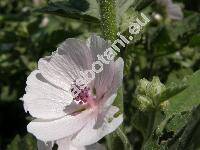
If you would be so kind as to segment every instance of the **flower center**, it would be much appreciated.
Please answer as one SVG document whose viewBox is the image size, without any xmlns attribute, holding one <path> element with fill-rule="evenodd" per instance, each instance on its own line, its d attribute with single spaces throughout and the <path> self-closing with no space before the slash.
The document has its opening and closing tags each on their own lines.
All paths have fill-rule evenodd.
<svg viewBox="0 0 200 150">
<path fill-rule="evenodd" d="M 73 85 L 72 83 L 71 91 L 74 96 L 73 100 L 78 104 L 82 105 L 84 104 L 88 104 L 92 107 L 96 105 L 95 101 L 95 97 L 93 96 L 89 87 L 85 86 L 83 89 L 75 83 Z"/>
</svg>

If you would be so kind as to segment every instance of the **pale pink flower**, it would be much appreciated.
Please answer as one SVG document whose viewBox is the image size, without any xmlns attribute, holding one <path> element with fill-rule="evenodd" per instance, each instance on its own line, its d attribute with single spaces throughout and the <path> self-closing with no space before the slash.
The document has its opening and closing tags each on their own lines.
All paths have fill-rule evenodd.
<svg viewBox="0 0 200 150">
<path fill-rule="evenodd" d="M 78 147 L 72 144 L 70 140 L 71 139 L 62 139 L 64 140 L 59 140 L 58 142 L 59 148 L 58 146 L 58 150 L 106 150 L 105 146 L 101 144 L 97 143 L 87 146 L 78 146 Z M 39 140 L 38 139 L 37 144 L 38 150 L 52 150 L 54 144 L 53 142 L 49 142 L 45 143 Z"/>
<path fill-rule="evenodd" d="M 174 20 L 179 20 L 183 19 L 183 13 L 181 8 L 178 4 L 174 4 L 172 0 L 157 0 L 157 3 L 167 8 L 166 9 L 166 10 L 168 17 Z"/>
<path fill-rule="evenodd" d="M 24 103 L 24 109 L 37 119 L 30 122 L 27 127 L 27 131 L 35 135 L 37 139 L 46 142 L 56 142 L 60 147 L 63 146 L 63 140 L 70 141 L 71 144 L 76 145 L 76 147 L 94 144 L 106 135 L 117 129 L 123 120 L 122 114 L 116 112 L 119 111 L 118 107 L 112 105 L 113 102 L 117 95 L 117 90 L 121 85 L 123 77 L 123 61 L 120 57 L 116 61 L 112 61 L 108 64 L 104 64 L 104 68 L 102 72 L 96 75 L 95 79 L 87 85 L 87 88 L 83 90 L 86 94 L 81 97 L 84 102 L 79 104 L 76 102 L 76 98 L 73 98 L 71 91 L 72 84 L 76 79 L 80 78 L 80 71 L 90 70 L 93 62 L 97 60 L 97 54 L 102 54 L 110 45 L 100 37 L 94 35 L 86 42 L 80 41 L 76 39 L 68 39 L 64 41 L 52 55 L 44 58 L 41 58 L 38 63 L 38 69 L 32 72 L 27 79 L 26 93 L 22 99 Z"/>
</svg>

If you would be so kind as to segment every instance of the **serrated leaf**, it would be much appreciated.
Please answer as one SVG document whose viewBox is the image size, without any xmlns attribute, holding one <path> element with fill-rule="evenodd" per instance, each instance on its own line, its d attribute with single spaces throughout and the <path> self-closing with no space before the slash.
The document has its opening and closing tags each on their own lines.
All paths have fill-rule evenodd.
<svg viewBox="0 0 200 150">
<path fill-rule="evenodd" d="M 170 38 L 172 41 L 176 41 L 177 39 L 181 37 L 184 38 L 184 35 L 187 34 L 196 33 L 196 31 L 199 27 L 200 23 L 200 19 L 199 14 L 195 13 L 190 13 L 192 14 L 188 16 L 183 19 L 184 20 L 180 22 L 176 22 L 167 26 L 167 30 L 169 34 Z M 192 21 L 192 25 L 191 23 Z"/>
<path fill-rule="evenodd" d="M 191 119 L 189 120 L 187 126 L 186 126 L 184 131 L 182 135 L 179 139 L 179 143 L 177 149 L 178 150 L 186 149 L 191 150 L 192 150 L 200 148 L 200 140 L 199 136 L 200 132 L 200 107 L 198 107 L 193 111 Z"/>
<path fill-rule="evenodd" d="M 18 135 L 16 135 L 12 142 L 8 145 L 6 150 L 37 150 L 36 141 L 33 137 L 33 136 L 29 134 L 25 135 L 27 136 L 21 137 Z"/>
<path fill-rule="evenodd" d="M 154 131 L 161 122 L 162 121 L 164 117 L 163 115 L 160 111 L 150 110 L 145 112 L 137 111 L 136 111 L 133 117 L 132 123 L 136 129 L 140 131 L 142 133 L 144 140 L 145 141 L 150 140 L 152 137 L 151 136 Z"/>
<path fill-rule="evenodd" d="M 190 117 L 187 122 L 187 123 L 182 131 L 179 132 L 176 137 L 175 137 L 171 140 L 170 140 L 168 144 L 169 150 L 175 150 L 173 149 L 180 150 L 184 149 L 191 150 L 195 150 L 200 148 L 200 141 L 199 137 L 200 131 L 200 107 L 196 107 L 191 113 Z"/>
<path fill-rule="evenodd" d="M 132 22 L 137 18 L 138 14 L 133 8 L 128 9 L 126 12 L 125 12 L 121 18 L 121 20 L 119 22 L 120 31 L 123 32 L 127 30 L 131 22 Z"/>
<path fill-rule="evenodd" d="M 164 146 L 158 144 L 158 141 L 156 139 L 150 138 L 151 139 L 147 141 L 144 145 L 142 149 L 143 150 L 164 150 Z"/>
<path fill-rule="evenodd" d="M 191 39 L 189 45 L 195 47 L 196 46 L 200 46 L 200 34 L 196 34 L 198 35 L 194 35 Z"/>
<path fill-rule="evenodd" d="M 138 0 L 135 6 L 135 10 L 140 11 L 142 10 L 152 3 L 154 0 Z"/>
<path fill-rule="evenodd" d="M 188 88 L 187 88 L 183 91 L 177 95 L 169 99 L 169 104 L 166 108 L 165 112 L 168 117 L 173 115 L 176 114 L 180 114 L 182 112 L 189 111 L 193 109 L 194 107 L 199 105 L 200 103 L 200 71 L 195 72 L 193 75 L 188 78 L 187 82 L 189 86 Z"/>
<path fill-rule="evenodd" d="M 161 97 L 158 98 L 162 101 L 160 102 L 167 100 L 171 97 L 172 97 L 186 89 L 188 86 L 185 82 L 179 83 L 181 84 L 177 84 L 173 82 L 167 87 L 166 86 L 166 90 L 162 93 Z"/>
<path fill-rule="evenodd" d="M 117 15 L 119 16 L 123 16 L 123 15 L 135 2 L 135 0 L 117 0 L 116 4 L 117 2 Z"/>
<path fill-rule="evenodd" d="M 132 123 L 136 129 L 140 131 L 145 139 L 149 139 L 147 138 L 149 137 L 151 132 L 149 132 L 153 130 L 152 129 L 154 117 L 155 112 L 154 111 L 148 112 L 144 112 L 139 111 L 135 112 L 135 113 L 133 117 Z"/>
<path fill-rule="evenodd" d="M 177 134 L 182 128 L 183 130 L 183 127 L 187 124 L 188 120 L 189 119 L 191 114 L 190 112 L 185 112 L 187 113 L 179 114 L 175 115 L 174 117 L 170 119 L 166 126 L 167 131 L 173 131 L 174 134 Z"/>
<path fill-rule="evenodd" d="M 184 79 L 184 77 L 189 76 L 193 74 L 193 70 L 190 68 L 183 68 L 185 69 L 181 69 L 173 71 L 168 75 L 167 84 L 168 87 L 172 82 L 178 84 L 180 84 L 180 81 Z"/>
<path fill-rule="evenodd" d="M 46 6 L 36 10 L 37 12 L 51 14 L 55 15 L 69 18 L 73 19 L 77 19 L 83 21 L 94 23 L 99 23 L 99 13 L 98 6 L 96 1 L 88 0 L 84 0 L 78 1 L 74 0 L 70 0 L 68 1 L 64 1 L 52 2 L 50 3 Z"/>
</svg>

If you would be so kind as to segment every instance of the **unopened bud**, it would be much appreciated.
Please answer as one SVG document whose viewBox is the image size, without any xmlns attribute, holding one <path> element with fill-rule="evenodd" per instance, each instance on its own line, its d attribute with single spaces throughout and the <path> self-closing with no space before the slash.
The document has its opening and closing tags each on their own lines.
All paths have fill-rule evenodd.
<svg viewBox="0 0 200 150">
<path fill-rule="evenodd" d="M 160 100 L 162 95 L 166 89 L 165 85 L 161 83 L 158 77 L 153 77 L 153 80 L 151 82 L 145 79 L 141 79 L 137 88 L 136 91 L 137 102 L 136 102 L 139 109 L 143 110 L 147 110 L 149 108 L 154 108 L 158 106 L 161 102 L 161 100 Z"/>
<path fill-rule="evenodd" d="M 141 79 L 139 82 L 138 86 L 136 90 L 137 93 L 140 94 L 145 95 L 147 90 L 148 86 L 150 83 L 147 79 L 143 78 L 145 79 Z"/>
<path fill-rule="evenodd" d="M 148 98 L 144 96 L 140 95 L 138 95 L 137 98 L 137 103 L 136 104 L 141 111 L 144 111 L 148 109 L 153 107 L 153 105 L 151 99 Z"/>
<path fill-rule="evenodd" d="M 161 83 L 158 77 L 153 77 L 153 79 L 149 85 L 148 86 L 147 91 L 147 95 L 153 99 L 154 101 L 160 96 L 161 96 L 162 93 L 166 90 L 165 85 Z"/>
</svg>

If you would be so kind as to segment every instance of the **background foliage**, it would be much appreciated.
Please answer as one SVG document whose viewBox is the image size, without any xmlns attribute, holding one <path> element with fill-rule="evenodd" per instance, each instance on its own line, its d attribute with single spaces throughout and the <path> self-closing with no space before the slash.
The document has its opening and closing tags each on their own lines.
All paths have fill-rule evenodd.
<svg viewBox="0 0 200 150">
<path fill-rule="evenodd" d="M 123 49 L 121 55 L 124 59 L 125 63 L 124 78 L 124 108 L 125 114 L 124 129 L 134 149 L 176 149 L 181 150 L 186 149 L 193 150 L 200 149 L 200 107 L 198 107 L 200 100 L 200 71 L 198 71 L 200 63 L 200 2 L 197 0 L 177 0 L 183 9 L 184 17 L 181 21 L 170 20 L 167 16 L 165 11 L 152 0 L 117 0 L 117 16 L 118 30 L 122 32 L 126 36 L 129 23 L 135 18 L 140 11 L 144 12 L 151 17 L 151 22 L 140 35 L 136 36 L 133 42 Z M 37 68 L 37 62 L 39 58 L 49 54 L 56 49 L 56 46 L 66 38 L 74 37 L 82 39 L 86 39 L 92 33 L 97 33 L 101 35 L 99 11 L 98 3 L 94 0 L 68 0 L 58 1 L 54 0 L 50 1 L 40 0 L 1 0 L 0 3 L 0 149 L 11 150 L 36 150 L 36 140 L 32 135 L 27 134 L 26 127 L 29 121 L 28 115 L 24 113 L 23 104 L 19 99 L 24 93 L 26 79 L 30 72 Z M 123 149 L 120 139 L 111 149 Z M 161 14 L 161 19 L 156 19 L 155 14 Z M 109 146 L 109 141 L 101 141 Z"/>
</svg>

